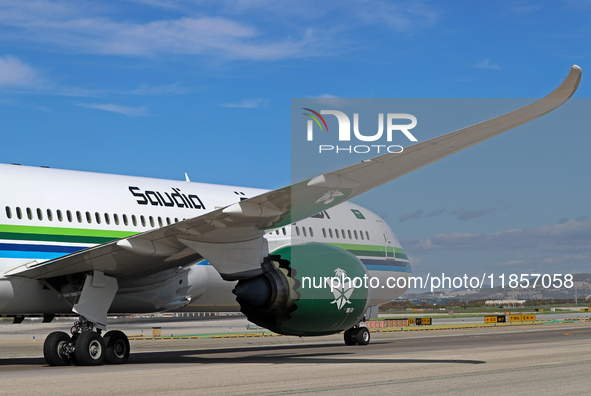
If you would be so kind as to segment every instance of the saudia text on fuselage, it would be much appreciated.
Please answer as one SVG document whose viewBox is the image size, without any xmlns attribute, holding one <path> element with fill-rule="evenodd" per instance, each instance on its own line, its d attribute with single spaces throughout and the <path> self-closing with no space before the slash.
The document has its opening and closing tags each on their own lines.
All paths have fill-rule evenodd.
<svg viewBox="0 0 591 396">
<path fill-rule="evenodd" d="M 138 187 L 134 186 L 129 186 L 130 193 L 137 198 L 137 203 L 141 205 L 146 205 L 197 209 L 205 209 L 205 206 L 198 196 L 194 194 L 183 194 L 179 188 L 171 188 L 173 192 L 163 192 L 147 190 L 143 191 Z"/>
</svg>

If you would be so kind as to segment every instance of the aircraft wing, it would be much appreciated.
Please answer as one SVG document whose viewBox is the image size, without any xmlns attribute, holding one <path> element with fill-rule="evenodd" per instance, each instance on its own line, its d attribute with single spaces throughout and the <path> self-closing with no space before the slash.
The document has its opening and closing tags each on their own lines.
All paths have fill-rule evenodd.
<svg viewBox="0 0 591 396">
<path fill-rule="evenodd" d="M 250 253 L 257 250 L 264 253 L 265 245 L 262 236 L 265 230 L 291 224 L 334 206 L 431 163 L 537 118 L 555 109 L 567 101 L 577 89 L 581 76 L 581 68 L 573 65 L 565 80 L 549 95 L 527 106 L 489 120 L 408 147 L 401 153 L 386 154 L 271 191 L 197 217 L 127 238 L 110 242 L 49 261 L 28 264 L 9 271 L 4 275 L 41 279 L 94 270 L 102 271 L 107 275 L 117 277 L 137 276 L 196 262 L 205 258 L 227 279 L 236 279 L 233 274 L 250 272 L 260 265 L 260 254 Z M 234 259 L 229 261 L 220 257 L 222 245 L 232 246 Z"/>
</svg>

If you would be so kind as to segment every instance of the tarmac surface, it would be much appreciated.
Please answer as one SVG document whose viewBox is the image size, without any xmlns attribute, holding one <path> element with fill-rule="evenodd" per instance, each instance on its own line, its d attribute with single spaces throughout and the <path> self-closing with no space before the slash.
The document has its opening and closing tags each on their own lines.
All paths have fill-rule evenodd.
<svg viewBox="0 0 591 396">
<path fill-rule="evenodd" d="M 312 394 L 390 394 L 394 393 L 467 395 L 518 394 L 588 394 L 591 390 L 591 322 L 582 322 L 461 329 L 372 333 L 372 340 L 369 346 L 345 346 L 340 335 L 306 338 L 275 336 L 236 338 L 204 338 L 203 335 L 228 330 L 245 332 L 245 319 L 195 321 L 161 324 L 163 336 L 170 332 L 176 335 L 202 334 L 199 339 L 132 340 L 129 363 L 119 366 L 108 365 L 97 367 L 47 367 L 42 356 L 42 341 L 49 332 L 69 327 L 70 320 L 47 324 L 25 322 L 20 325 L 0 325 L 0 394 L 53 394 L 57 395 L 102 394 L 148 395 L 155 394 Z M 120 328 L 129 335 L 151 332 L 152 323 L 121 323 Z"/>
</svg>

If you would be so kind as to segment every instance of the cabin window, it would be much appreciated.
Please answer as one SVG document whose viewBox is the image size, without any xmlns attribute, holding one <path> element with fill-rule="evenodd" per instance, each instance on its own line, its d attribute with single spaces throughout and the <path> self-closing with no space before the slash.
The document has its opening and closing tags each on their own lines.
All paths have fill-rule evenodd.
<svg viewBox="0 0 591 396">
<path fill-rule="evenodd" d="M 343 229 L 341 229 L 342 237 L 343 239 L 347 239 L 346 238 L 345 230 Z"/>
<path fill-rule="evenodd" d="M 330 238 L 333 238 L 333 234 L 332 229 L 329 228 L 328 230 Z"/>
<path fill-rule="evenodd" d="M 179 222 L 179 219 L 178 218 L 174 218 L 174 222 L 177 223 Z"/>
<path fill-rule="evenodd" d="M 358 239 L 358 235 L 356 230 L 354 230 L 354 236 L 356 240 Z"/>
<path fill-rule="evenodd" d="M 326 238 L 327 236 L 326 229 L 324 228 L 322 228 L 323 237 Z"/>
<path fill-rule="evenodd" d="M 166 219 L 166 221 L 167 225 L 171 225 L 171 220 L 168 216 Z"/>
<path fill-rule="evenodd" d="M 351 230 L 347 230 L 349 239 L 353 239 L 352 238 Z"/>
<path fill-rule="evenodd" d="M 309 231 L 310 237 L 313 237 L 314 236 L 313 231 L 313 230 L 310 226 Z"/>
<path fill-rule="evenodd" d="M 282 231 L 283 235 L 287 235 L 286 228 L 284 227 L 282 227 Z"/>
<path fill-rule="evenodd" d="M 126 225 L 127 227 L 128 223 L 128 218 L 126 214 L 123 214 L 122 216 L 124 225 Z"/>
<path fill-rule="evenodd" d="M 49 221 L 53 221 L 53 215 L 51 210 L 49 209 L 47 209 L 47 218 Z"/>
<path fill-rule="evenodd" d="M 68 210 L 66 211 L 66 215 L 68 222 L 70 222 L 71 223 L 73 219 L 72 216 L 71 212 Z"/>
<path fill-rule="evenodd" d="M 154 218 L 151 216 L 149 216 L 149 222 L 151 227 L 155 227 L 155 225 Z"/>
<path fill-rule="evenodd" d="M 61 210 L 58 209 L 56 212 L 57 214 L 58 221 L 61 222 L 63 221 L 63 216 Z"/>
<path fill-rule="evenodd" d="M 34 219 L 33 218 L 32 210 L 30 208 L 26 208 L 27 218 L 30 220 Z"/>
<path fill-rule="evenodd" d="M 86 212 L 86 219 L 89 224 L 92 223 L 92 214 L 91 216 L 90 212 Z"/>
<path fill-rule="evenodd" d="M 163 227 L 163 225 L 162 218 L 160 217 L 158 217 L 158 221 L 159 227 Z"/>
<path fill-rule="evenodd" d="M 138 223 L 137 222 L 136 216 L 134 215 L 130 216 L 132 217 L 132 222 L 133 226 L 137 226 Z"/>
<path fill-rule="evenodd" d="M 110 224 L 110 217 L 108 213 L 104 213 L 104 219 L 106 224 Z"/>
<path fill-rule="evenodd" d="M 101 223 L 101 218 L 99 213 L 97 212 L 95 212 L 95 215 L 96 223 L 99 224 Z"/>
<path fill-rule="evenodd" d="M 300 231 L 298 226 L 294 227 L 296 228 L 296 235 L 299 236 L 300 236 Z"/>
<path fill-rule="evenodd" d="M 11 219 L 12 218 L 12 214 L 11 210 L 9 206 L 6 206 L 6 215 L 8 219 Z"/>
<path fill-rule="evenodd" d="M 36 211 L 37 216 L 38 220 L 43 220 L 43 214 L 41 209 L 37 208 Z"/>
<path fill-rule="evenodd" d="M 364 240 L 364 236 L 363 231 L 360 231 L 359 233 L 361 240 Z"/>
<path fill-rule="evenodd" d="M 120 224 L 119 217 L 117 214 L 113 214 L 113 219 L 116 225 L 119 225 Z"/>
<path fill-rule="evenodd" d="M 141 224 L 144 228 L 146 225 L 146 221 L 144 216 L 142 214 L 140 217 Z"/>
<path fill-rule="evenodd" d="M 80 211 L 76 211 L 76 217 L 78 222 L 81 223 L 82 223 L 82 215 Z"/>
<path fill-rule="evenodd" d="M 337 229 L 335 229 L 335 235 L 337 239 L 341 238 L 339 236 L 339 230 Z"/>
<path fill-rule="evenodd" d="M 16 209 L 17 217 L 18 219 L 22 219 L 22 212 L 20 207 L 17 207 Z"/>
<path fill-rule="evenodd" d="M 306 227 L 302 227 L 303 235 L 305 238 L 307 235 Z"/>
<path fill-rule="evenodd" d="M 370 236 L 368 232 L 369 231 L 364 232 L 366 233 L 367 240 L 370 240 Z"/>
</svg>

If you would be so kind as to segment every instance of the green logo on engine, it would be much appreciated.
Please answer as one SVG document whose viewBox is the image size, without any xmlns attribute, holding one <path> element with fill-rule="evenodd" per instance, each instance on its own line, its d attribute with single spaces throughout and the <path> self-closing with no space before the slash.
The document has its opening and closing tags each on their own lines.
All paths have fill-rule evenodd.
<svg viewBox="0 0 591 396">
<path fill-rule="evenodd" d="M 334 280 L 335 278 L 339 282 L 332 282 L 336 284 L 331 290 L 335 298 L 336 299 L 330 303 L 335 304 L 339 310 L 346 304 L 351 304 L 351 301 L 349 299 L 355 288 L 354 288 L 344 269 L 338 268 L 334 270 L 335 274 Z"/>
</svg>

